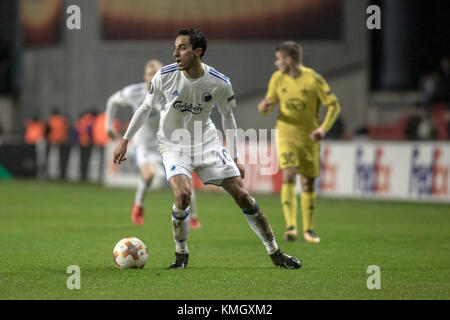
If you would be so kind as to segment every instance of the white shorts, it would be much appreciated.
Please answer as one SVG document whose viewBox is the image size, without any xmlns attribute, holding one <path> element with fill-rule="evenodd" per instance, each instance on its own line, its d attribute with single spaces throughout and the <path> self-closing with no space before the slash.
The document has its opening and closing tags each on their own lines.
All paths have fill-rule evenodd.
<svg viewBox="0 0 450 320">
<path fill-rule="evenodd" d="M 140 169 L 144 164 L 147 164 L 160 165 L 162 160 L 158 149 L 154 147 L 150 147 L 143 145 L 134 145 L 133 147 L 137 165 Z"/>
<path fill-rule="evenodd" d="M 202 152 L 195 155 L 189 152 L 182 152 L 180 148 L 167 148 L 161 147 L 161 153 L 166 174 L 166 179 L 168 180 L 172 177 L 178 175 L 186 175 L 190 180 L 192 177 L 192 171 L 195 171 L 204 184 L 212 184 L 220 186 L 224 179 L 240 176 L 240 173 L 235 163 L 224 146 L 219 143 L 211 142 L 204 145 Z"/>
</svg>

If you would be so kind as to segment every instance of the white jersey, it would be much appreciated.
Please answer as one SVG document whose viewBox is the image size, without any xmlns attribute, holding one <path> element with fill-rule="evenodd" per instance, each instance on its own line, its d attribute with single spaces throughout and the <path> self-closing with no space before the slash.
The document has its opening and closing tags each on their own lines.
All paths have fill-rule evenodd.
<svg viewBox="0 0 450 320">
<path fill-rule="evenodd" d="M 182 71 L 178 70 L 177 64 L 172 64 L 161 68 L 155 75 L 148 91 L 144 102 L 132 120 L 129 129 L 123 138 L 129 140 L 141 123 L 146 114 L 157 107 L 158 102 L 162 101 L 159 129 L 157 135 L 161 151 L 180 145 L 194 147 L 207 144 L 212 141 L 219 142 L 215 126 L 211 120 L 210 115 L 214 106 L 218 107 L 223 119 L 231 115 L 232 124 L 235 129 L 235 124 L 232 111 L 236 104 L 231 84 L 228 78 L 211 67 L 202 63 L 204 74 L 200 78 L 194 79 L 187 78 Z"/>
<path fill-rule="evenodd" d="M 133 110 L 133 114 L 137 110 L 144 100 L 146 96 L 146 82 L 139 83 L 130 85 L 118 91 L 108 98 L 106 112 L 106 131 L 113 131 L 114 118 L 118 107 L 124 107 L 131 106 Z M 156 135 L 158 127 L 160 114 L 159 111 L 159 105 L 158 103 L 150 115 L 148 119 L 137 133 L 133 144 L 140 146 L 144 146 L 149 149 L 157 149 L 157 140 Z"/>
</svg>

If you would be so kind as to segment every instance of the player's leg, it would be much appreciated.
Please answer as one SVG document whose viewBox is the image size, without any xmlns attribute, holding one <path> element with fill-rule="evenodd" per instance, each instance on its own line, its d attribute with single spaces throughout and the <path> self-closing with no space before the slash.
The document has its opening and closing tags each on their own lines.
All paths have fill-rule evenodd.
<svg viewBox="0 0 450 320">
<path fill-rule="evenodd" d="M 300 200 L 302 214 L 303 234 L 303 239 L 306 241 L 316 243 L 320 242 L 320 238 L 314 233 L 313 224 L 313 220 L 316 204 L 315 180 L 319 175 L 320 160 L 319 159 L 320 143 L 316 142 L 306 142 L 301 149 L 299 172 L 301 175 L 301 180 L 302 190 Z"/>
<path fill-rule="evenodd" d="M 172 209 L 172 220 L 173 234 L 175 246 L 175 251 L 176 260 L 169 268 L 185 268 L 188 263 L 188 258 L 189 250 L 188 252 L 187 242 L 190 226 L 190 215 L 189 217 L 191 200 L 191 185 L 190 178 L 183 174 L 173 176 L 168 180 L 174 195 L 174 203 Z"/>
<path fill-rule="evenodd" d="M 286 231 L 284 235 L 285 240 L 289 241 L 293 241 L 297 240 L 298 235 L 297 228 L 297 204 L 296 187 L 296 183 L 297 167 L 288 167 L 281 170 L 283 182 L 282 181 L 281 196 L 281 201 L 286 224 Z"/>
<path fill-rule="evenodd" d="M 192 229 L 196 229 L 201 228 L 201 224 L 198 217 L 197 212 L 196 200 L 195 193 L 193 186 L 191 186 L 191 195 L 190 214 L 190 228 Z"/>
<path fill-rule="evenodd" d="M 296 179 L 297 169 L 299 165 L 299 158 L 297 142 L 298 141 L 292 140 L 292 134 L 287 133 L 280 131 L 278 137 L 278 150 L 279 164 L 282 174 L 283 181 L 281 191 L 281 203 L 286 225 L 286 231 L 284 234 L 284 239 L 288 241 L 294 241 L 298 238 L 297 225 L 297 208 L 296 185 Z"/>
<path fill-rule="evenodd" d="M 139 168 L 140 170 L 140 175 L 141 173 L 140 179 L 142 183 L 138 189 L 136 193 L 135 202 L 136 203 L 140 205 L 144 205 L 145 196 L 146 196 L 149 186 L 150 186 L 155 175 L 156 169 L 155 165 L 152 163 L 145 163 Z"/>
<path fill-rule="evenodd" d="M 131 217 L 134 223 L 138 225 L 142 225 L 144 218 L 144 210 L 145 198 L 148 189 L 152 181 L 155 174 L 155 167 L 152 163 L 148 162 L 144 162 L 139 168 L 140 172 L 140 176 L 138 181 L 132 213 Z"/>
<path fill-rule="evenodd" d="M 222 186 L 233 198 L 237 204 L 242 210 L 251 228 L 261 240 L 265 246 L 267 251 L 275 265 L 290 269 L 300 268 L 301 264 L 297 258 L 289 256 L 281 252 L 277 244 L 271 227 L 261 208 L 258 205 L 253 197 L 248 192 L 244 186 L 241 177 L 234 177 L 223 180 Z"/>
<path fill-rule="evenodd" d="M 306 241 L 316 243 L 320 242 L 320 238 L 314 233 L 314 225 L 313 221 L 316 202 L 315 182 L 315 178 L 309 177 L 302 175 L 301 178 L 302 192 L 300 198 L 302 215 L 303 235 L 303 239 Z"/>
<path fill-rule="evenodd" d="M 133 208 L 131 215 L 131 218 L 134 223 L 138 225 L 142 225 L 143 223 L 145 196 L 154 174 L 155 170 L 154 166 L 150 160 L 150 155 L 145 145 L 140 138 L 139 134 L 137 141 L 135 145 L 133 145 L 133 149 L 136 160 L 136 164 L 140 172 L 140 176 L 138 180 L 135 196 Z"/>
</svg>

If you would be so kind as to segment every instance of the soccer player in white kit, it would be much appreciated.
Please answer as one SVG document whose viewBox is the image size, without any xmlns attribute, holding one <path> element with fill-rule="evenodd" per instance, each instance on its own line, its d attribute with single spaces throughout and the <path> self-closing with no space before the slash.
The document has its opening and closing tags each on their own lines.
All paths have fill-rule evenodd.
<svg viewBox="0 0 450 320">
<path fill-rule="evenodd" d="M 142 225 L 144 221 L 144 202 L 147 191 L 155 175 L 155 172 L 162 167 L 162 159 L 158 147 L 156 133 L 159 125 L 160 115 L 160 106 L 158 105 L 151 114 L 145 124 L 139 129 L 134 138 L 133 147 L 137 165 L 139 169 L 140 173 L 131 216 L 132 221 L 137 225 Z M 132 107 L 134 113 L 144 101 L 146 95 L 148 86 L 157 71 L 162 67 L 162 63 L 157 60 L 149 60 L 145 66 L 143 78 L 144 82 L 130 85 L 115 93 L 108 98 L 106 109 L 106 132 L 111 139 L 116 139 L 121 138 L 113 125 L 116 112 L 119 107 Z M 196 214 L 194 196 L 191 207 L 191 212 L 190 227 L 194 229 L 201 227 L 201 224 Z"/>
<path fill-rule="evenodd" d="M 160 151 L 162 156 L 167 178 L 174 194 L 174 203 L 172 209 L 172 222 L 175 247 L 175 260 L 169 268 L 185 268 L 188 263 L 189 252 L 187 245 L 189 230 L 191 195 L 191 174 L 194 170 L 203 182 L 222 186 L 234 199 L 243 212 L 251 228 L 262 241 L 274 264 L 289 269 L 301 268 L 301 263 L 297 258 L 282 253 L 278 247 L 272 229 L 261 209 L 243 185 L 244 167 L 238 163 L 236 125 L 233 114 L 233 109 L 236 105 L 233 91 L 229 79 L 201 61 L 207 47 L 207 39 L 200 31 L 183 29 L 178 31 L 173 54 L 177 63 L 162 67 L 155 75 L 151 83 L 145 100 L 133 116 L 127 131 L 114 153 L 114 162 L 119 164 L 124 161 L 128 142 L 144 122 L 147 117 L 162 98 L 161 117 L 157 135 Z M 210 118 L 213 106 L 217 106 L 222 116 L 222 121 L 224 132 L 234 131 L 233 141 L 229 141 L 231 156 L 220 142 L 214 125 Z"/>
</svg>

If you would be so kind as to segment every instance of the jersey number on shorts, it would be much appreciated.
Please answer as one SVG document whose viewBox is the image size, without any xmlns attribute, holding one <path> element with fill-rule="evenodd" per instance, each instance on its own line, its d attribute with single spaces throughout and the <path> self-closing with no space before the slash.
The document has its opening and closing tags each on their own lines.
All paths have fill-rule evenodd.
<svg viewBox="0 0 450 320">
<path fill-rule="evenodd" d="M 295 165 L 295 156 L 293 152 L 288 152 L 290 153 L 282 153 L 280 156 L 282 163 L 283 167 L 284 166 L 291 164 Z"/>
<path fill-rule="evenodd" d="M 226 150 L 224 148 L 221 153 L 219 152 L 217 152 L 217 156 L 222 160 L 223 164 L 226 164 L 226 162 L 230 162 L 231 160 L 231 159 L 228 154 Z"/>
</svg>

